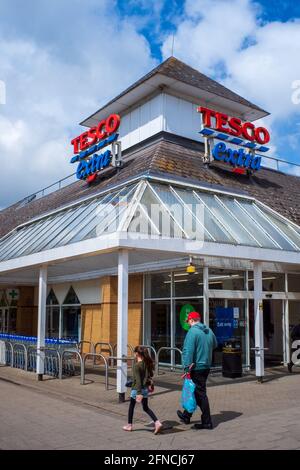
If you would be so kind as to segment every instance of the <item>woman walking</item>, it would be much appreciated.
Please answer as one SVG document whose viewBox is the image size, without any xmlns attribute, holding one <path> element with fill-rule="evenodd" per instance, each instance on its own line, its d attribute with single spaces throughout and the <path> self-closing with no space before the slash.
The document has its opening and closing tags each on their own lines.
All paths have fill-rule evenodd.
<svg viewBox="0 0 300 470">
<path fill-rule="evenodd" d="M 141 346 L 136 346 L 134 350 L 136 361 L 133 366 L 133 380 L 130 398 L 130 402 L 128 414 L 128 424 L 122 427 L 124 431 L 132 431 L 133 427 L 132 425 L 134 410 L 136 402 L 142 403 L 143 409 L 150 417 L 153 421 L 155 426 L 154 433 L 155 435 L 162 429 L 162 425 L 152 410 L 148 406 L 148 396 L 149 392 L 148 388 L 152 381 L 154 366 L 153 362 L 148 352 L 148 349 Z"/>
</svg>

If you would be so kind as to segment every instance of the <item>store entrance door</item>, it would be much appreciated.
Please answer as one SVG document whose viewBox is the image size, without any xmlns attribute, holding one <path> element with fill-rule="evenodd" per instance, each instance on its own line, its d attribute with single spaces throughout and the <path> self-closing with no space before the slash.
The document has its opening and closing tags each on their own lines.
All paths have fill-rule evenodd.
<svg viewBox="0 0 300 470">
<path fill-rule="evenodd" d="M 244 366 L 248 366 L 247 337 L 247 331 L 248 329 L 246 313 L 246 300 L 240 299 L 209 298 L 209 325 L 215 334 L 218 342 L 218 346 L 213 353 L 213 362 L 212 367 L 219 368 L 222 366 L 222 349 L 226 342 L 230 340 L 235 340 L 240 345 L 242 352 L 242 361 Z"/>
</svg>

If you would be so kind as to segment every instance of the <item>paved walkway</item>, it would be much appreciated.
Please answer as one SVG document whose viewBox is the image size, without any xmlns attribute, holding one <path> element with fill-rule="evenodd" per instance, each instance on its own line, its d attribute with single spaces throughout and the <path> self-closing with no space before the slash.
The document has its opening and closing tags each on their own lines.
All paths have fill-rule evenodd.
<svg viewBox="0 0 300 470">
<path fill-rule="evenodd" d="M 35 374 L 0 366 L 0 449 L 171 449 L 175 451 L 181 449 L 300 449 L 300 368 L 296 369 L 292 375 L 287 375 L 282 368 L 275 369 L 269 372 L 265 383 L 259 385 L 250 375 L 247 381 L 222 381 L 217 375 L 211 378 L 208 391 L 215 428 L 211 431 L 193 431 L 191 427 L 180 423 L 176 414 L 180 396 L 180 380 L 177 374 L 165 374 L 159 377 L 154 395 L 150 398 L 150 405 L 164 424 L 164 430 L 161 435 L 154 436 L 149 424 L 149 418 L 142 413 L 139 405 L 136 406 L 135 432 L 125 433 L 121 428 L 126 421 L 128 402 L 119 405 L 115 388 L 105 392 L 103 385 L 103 376 L 93 375 L 86 377 L 94 381 L 86 385 L 80 385 L 79 377 L 74 377 L 60 381 L 52 378 L 37 383 Z M 200 419 L 200 412 L 196 412 L 194 422 Z"/>
</svg>

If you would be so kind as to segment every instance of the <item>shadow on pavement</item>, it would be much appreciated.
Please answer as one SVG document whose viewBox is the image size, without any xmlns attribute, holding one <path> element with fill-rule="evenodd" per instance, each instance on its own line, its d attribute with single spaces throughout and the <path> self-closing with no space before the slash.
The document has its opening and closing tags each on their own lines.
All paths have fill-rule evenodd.
<svg viewBox="0 0 300 470">
<path fill-rule="evenodd" d="M 165 435 L 168 434 L 179 433 L 177 432 L 187 431 L 191 429 L 191 425 L 184 425 L 183 423 L 176 421 L 166 420 L 162 422 L 163 426 L 161 433 Z M 214 428 L 215 429 L 222 423 L 236 419 L 243 415 L 243 413 L 234 411 L 219 411 L 221 412 L 212 416 L 212 420 Z M 154 424 L 150 423 L 145 426 L 149 432 L 153 432 L 153 425 Z M 192 419 L 190 424 L 193 425 L 201 420 Z M 140 428 L 135 430 L 141 430 Z M 147 430 L 143 429 L 145 431 Z"/>
<path fill-rule="evenodd" d="M 230 421 L 239 417 L 244 414 L 240 412 L 230 411 L 220 411 L 220 413 L 213 415 L 212 416 L 212 420 L 214 428 L 215 428 L 220 424 L 224 422 Z"/>
</svg>

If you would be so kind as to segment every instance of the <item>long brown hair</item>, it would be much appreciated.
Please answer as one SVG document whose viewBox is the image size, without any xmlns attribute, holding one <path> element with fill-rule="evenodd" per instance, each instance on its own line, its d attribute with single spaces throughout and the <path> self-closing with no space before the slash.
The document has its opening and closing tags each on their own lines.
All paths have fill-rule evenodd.
<svg viewBox="0 0 300 470">
<path fill-rule="evenodd" d="M 149 354 L 148 348 L 140 346 L 136 346 L 134 350 L 134 352 L 140 355 L 144 361 L 149 374 L 151 376 L 153 375 L 154 367 L 154 363 L 150 355 Z"/>
</svg>

